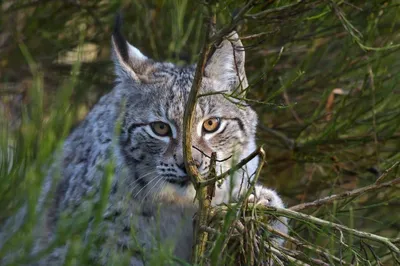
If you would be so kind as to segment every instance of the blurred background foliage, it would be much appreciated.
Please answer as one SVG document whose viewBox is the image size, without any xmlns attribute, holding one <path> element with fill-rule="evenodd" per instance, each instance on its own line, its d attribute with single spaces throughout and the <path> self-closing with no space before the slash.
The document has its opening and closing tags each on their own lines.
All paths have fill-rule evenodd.
<svg viewBox="0 0 400 266">
<path fill-rule="evenodd" d="M 258 143 L 263 144 L 267 152 L 268 164 L 265 168 L 262 177 L 264 184 L 277 190 L 289 206 L 374 183 L 383 171 L 400 160 L 400 24 L 400 0 L 336 1 L 309 0 L 299 1 L 265 0 L 258 3 L 237 27 L 246 51 L 246 66 L 250 87 L 247 97 L 259 114 Z M 124 15 L 124 31 L 126 38 L 146 55 L 158 61 L 171 61 L 179 65 L 196 63 L 203 38 L 203 11 L 201 1 L 177 0 L 103 0 L 99 1 L 77 0 L 2 0 L 0 8 L 0 92 L 1 160 L 0 221 L 7 217 L 27 198 L 38 198 L 31 188 L 42 180 L 36 177 L 44 174 L 52 154 L 75 125 L 80 122 L 100 97 L 112 89 L 114 76 L 110 56 L 110 41 L 115 13 L 121 9 Z M 394 238 L 400 238 L 400 195 L 398 186 L 359 196 L 356 200 L 343 202 L 318 210 L 318 216 L 362 230 Z M 226 24 L 246 1 L 220 0 L 218 11 L 218 28 Z M 293 225 L 296 231 L 306 237 L 317 237 L 305 227 Z M 399 176 L 400 168 L 396 166 L 385 180 Z"/>
</svg>

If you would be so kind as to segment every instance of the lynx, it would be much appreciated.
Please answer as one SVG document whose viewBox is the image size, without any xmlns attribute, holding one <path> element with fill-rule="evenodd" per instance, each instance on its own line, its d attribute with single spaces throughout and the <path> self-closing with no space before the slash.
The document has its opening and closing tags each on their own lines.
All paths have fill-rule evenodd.
<svg viewBox="0 0 400 266">
<path fill-rule="evenodd" d="M 111 250 L 129 250 L 130 265 L 143 265 L 149 262 L 149 256 L 158 250 L 157 241 L 172 246 L 174 256 L 189 262 L 193 243 L 193 217 L 196 212 L 195 191 L 185 170 L 182 143 L 184 110 L 194 76 L 195 66 L 177 66 L 171 63 L 154 62 L 125 40 L 121 32 L 121 23 L 118 19 L 112 38 L 112 56 L 115 66 L 116 84 L 113 90 L 101 98 L 84 120 L 65 141 L 60 169 L 62 178 L 57 182 L 50 176 L 46 182 L 47 187 L 56 187 L 54 201 L 46 215 L 48 242 L 52 239 L 61 216 L 68 216 L 75 222 L 83 215 L 92 216 L 91 210 L 85 203 L 99 201 L 105 171 L 111 160 L 114 165 L 106 210 L 95 233 L 104 240 L 101 250 L 90 255 L 101 264 L 110 263 Z M 216 167 L 217 173 L 225 172 L 236 162 L 246 157 L 256 149 L 255 139 L 257 115 L 245 102 L 229 100 L 221 94 L 244 89 L 248 86 L 245 70 L 245 53 L 238 35 L 233 32 L 218 45 L 206 64 L 201 91 L 210 95 L 198 98 L 192 131 L 193 157 L 201 175 L 209 171 L 211 153 L 216 152 L 217 158 Z M 212 204 L 229 203 L 244 194 L 249 181 L 254 175 L 259 159 L 256 157 L 216 188 Z M 257 185 L 251 199 L 258 203 L 283 208 L 282 200 L 273 190 Z M 45 259 L 42 265 L 62 265 L 69 247 L 65 245 L 56 249 L 50 257 Z M 285 218 L 279 220 L 271 224 L 283 232 L 287 232 Z M 82 238 L 87 239 L 91 232 L 87 232 Z"/>
</svg>

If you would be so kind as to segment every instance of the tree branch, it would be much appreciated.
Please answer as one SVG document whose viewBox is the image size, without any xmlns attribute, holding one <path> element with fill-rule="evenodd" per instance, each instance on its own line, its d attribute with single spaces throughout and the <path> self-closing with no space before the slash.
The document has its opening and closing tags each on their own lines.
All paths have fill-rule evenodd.
<svg viewBox="0 0 400 266">
<path fill-rule="evenodd" d="M 230 33 L 235 29 L 237 25 L 244 17 L 248 11 L 252 9 L 255 5 L 256 0 L 250 0 L 234 17 L 229 25 L 226 26 L 219 31 L 212 37 L 211 42 L 216 43 L 220 42 L 222 38 Z"/>
<path fill-rule="evenodd" d="M 340 194 L 333 195 L 320 199 L 311 202 L 299 204 L 291 207 L 288 209 L 295 211 L 299 211 L 308 208 L 314 207 L 318 207 L 326 204 L 330 204 L 337 200 L 340 200 L 360 195 L 364 193 L 380 189 L 382 188 L 391 187 L 395 185 L 400 184 L 400 177 L 392 180 L 384 183 L 376 183 L 360 188 L 350 191 L 345 192 Z M 383 176 L 386 176 L 398 163 L 397 161 L 394 165 L 384 172 L 378 180 Z"/>
<path fill-rule="evenodd" d="M 206 28 L 206 38 L 203 44 L 202 50 L 198 61 L 193 82 L 191 88 L 185 110 L 184 114 L 183 125 L 183 152 L 185 167 L 187 169 L 189 177 L 191 180 L 196 190 L 201 179 L 200 173 L 198 171 L 196 164 L 193 159 L 192 152 L 192 142 L 191 131 L 193 123 L 194 115 L 195 108 L 198 94 L 200 90 L 205 68 L 213 42 L 210 41 L 212 32 L 215 26 L 216 18 L 215 8 L 208 4 L 208 16 L 205 20 Z"/>
<path fill-rule="evenodd" d="M 275 229 L 271 226 L 267 224 L 260 222 L 258 222 L 270 232 L 287 240 L 291 242 L 297 246 L 304 249 L 307 249 L 314 252 L 322 257 L 323 257 L 327 259 L 329 258 L 339 264 L 342 263 L 342 265 L 347 265 L 349 264 L 325 250 L 321 248 L 310 245 L 303 242 L 298 239 L 283 233 L 280 231 Z"/>
<path fill-rule="evenodd" d="M 243 159 L 237 164 L 233 167 L 220 175 L 215 177 L 215 178 L 204 180 L 206 181 L 200 181 L 199 183 L 199 187 L 204 187 L 223 179 L 231 175 L 241 168 L 257 156 L 264 154 L 265 154 L 262 147 L 259 147 L 259 148 Z"/>
<path fill-rule="evenodd" d="M 194 220 L 194 245 L 192 248 L 192 263 L 196 265 L 201 264 L 202 258 L 205 251 L 208 234 L 207 232 L 201 229 L 208 221 L 209 212 L 211 205 L 212 196 L 207 195 L 210 190 L 206 187 L 199 188 L 199 181 L 202 179 L 192 155 L 192 132 L 195 108 L 198 96 L 201 86 L 205 68 L 213 44 L 210 40 L 215 31 L 216 17 L 216 2 L 207 2 L 206 4 L 208 15 L 205 19 L 206 31 L 206 35 L 196 69 L 194 78 L 189 95 L 184 114 L 183 125 L 183 152 L 185 167 L 196 191 L 196 197 L 199 203 L 199 209 Z M 212 165 L 210 165 L 210 178 L 215 177 L 215 169 L 212 169 Z M 216 153 L 212 155 L 212 163 L 215 166 Z"/>
</svg>

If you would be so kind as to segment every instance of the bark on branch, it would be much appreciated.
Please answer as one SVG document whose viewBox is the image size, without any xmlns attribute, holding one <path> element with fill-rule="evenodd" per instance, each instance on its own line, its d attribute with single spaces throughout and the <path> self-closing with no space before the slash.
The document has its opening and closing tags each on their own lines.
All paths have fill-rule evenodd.
<svg viewBox="0 0 400 266">
<path fill-rule="evenodd" d="M 376 183 L 360 188 L 349 191 L 339 194 L 328 196 L 324 198 L 316 200 L 312 202 L 304 203 L 293 206 L 288 209 L 295 211 L 299 211 L 308 208 L 314 207 L 318 207 L 324 205 L 333 203 L 335 201 L 357 196 L 362 194 L 368 192 L 380 189 L 394 186 L 400 183 L 400 177 L 384 183 Z M 388 174 L 392 169 L 394 169 L 398 162 L 391 167 L 382 174 L 377 180 L 382 180 L 382 178 Z"/>
<path fill-rule="evenodd" d="M 205 38 L 197 65 L 194 78 L 189 95 L 184 114 L 183 129 L 183 152 L 185 167 L 189 177 L 196 191 L 196 198 L 199 204 L 199 208 L 195 222 L 194 233 L 195 238 L 192 256 L 192 262 L 195 264 L 201 264 L 203 255 L 205 250 L 205 244 L 207 240 L 207 232 L 201 229 L 207 224 L 208 216 L 211 207 L 212 191 L 214 190 L 215 182 L 222 178 L 217 178 L 214 169 L 210 169 L 210 174 L 205 182 L 201 180 L 203 179 L 198 170 L 192 155 L 192 138 L 191 131 L 193 127 L 194 114 L 197 100 L 201 86 L 205 68 L 214 44 L 220 42 L 224 36 L 228 35 L 237 25 L 249 9 L 253 7 L 255 0 L 250 0 L 237 14 L 229 25 L 223 28 L 220 32 L 216 33 L 216 25 L 217 1 L 206 1 L 207 14 L 205 19 L 206 31 Z M 216 157 L 214 153 L 214 162 Z"/>
<path fill-rule="evenodd" d="M 316 225 L 324 226 L 336 229 L 336 230 L 357 236 L 361 238 L 367 239 L 378 242 L 386 246 L 393 252 L 398 255 L 400 255 L 400 250 L 394 243 L 391 239 L 374 234 L 357 230 L 340 224 L 334 223 L 330 221 L 324 220 L 313 216 L 288 209 L 270 207 L 268 206 L 256 206 L 257 210 L 276 216 L 282 216 L 301 221 L 305 222 L 309 222 Z M 224 206 L 220 206 L 215 208 L 218 213 L 222 214 L 226 212 L 228 207 Z M 251 212 L 251 205 L 250 205 L 249 209 Z"/>
<path fill-rule="evenodd" d="M 263 148 L 261 147 L 260 147 L 254 151 L 249 155 L 245 158 L 240 161 L 240 162 L 230 169 L 220 175 L 213 178 L 202 181 L 199 182 L 199 187 L 204 187 L 223 179 L 231 175 L 244 166 L 258 155 L 264 154 Z"/>
</svg>

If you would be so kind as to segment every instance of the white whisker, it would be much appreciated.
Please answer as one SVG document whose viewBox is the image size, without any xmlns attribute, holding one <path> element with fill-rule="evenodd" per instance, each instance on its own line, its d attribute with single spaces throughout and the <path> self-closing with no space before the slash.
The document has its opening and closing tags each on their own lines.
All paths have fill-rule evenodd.
<svg viewBox="0 0 400 266">
<path fill-rule="evenodd" d="M 141 201 L 141 204 L 143 204 L 143 202 L 150 192 L 151 190 L 155 188 L 160 181 L 164 181 L 163 180 L 162 176 L 150 189 L 149 188 L 146 194 L 145 194 Z"/>
<path fill-rule="evenodd" d="M 144 186 L 133 196 L 133 198 L 137 198 L 135 197 L 138 196 L 139 193 L 146 187 L 156 179 L 160 176 L 158 175 L 156 176 L 152 179 Z"/>
<path fill-rule="evenodd" d="M 150 167 L 148 168 L 147 169 L 150 171 L 146 173 L 143 175 L 147 175 L 153 172 L 155 172 L 158 170 L 150 170 L 154 168 Z M 131 179 L 131 177 L 132 176 L 128 175 L 125 177 L 125 181 L 127 179 Z M 142 171 L 146 171 L 146 169 L 146 168 L 143 169 L 140 170 Z M 139 179 L 144 177 L 142 176 L 140 177 L 139 178 Z"/>
<path fill-rule="evenodd" d="M 156 196 L 159 197 L 163 188 L 164 188 L 167 182 L 164 178 L 160 179 L 164 182 L 161 184 L 160 185 L 158 190 L 157 193 L 153 193 L 153 196 L 152 203 L 154 203 L 156 199 Z"/>
<path fill-rule="evenodd" d="M 154 170 L 154 171 L 149 172 L 134 180 L 128 185 L 128 188 L 131 188 L 131 190 L 134 190 L 139 183 L 138 181 L 142 180 L 143 178 L 148 176 L 157 172 L 157 171 Z"/>
</svg>

